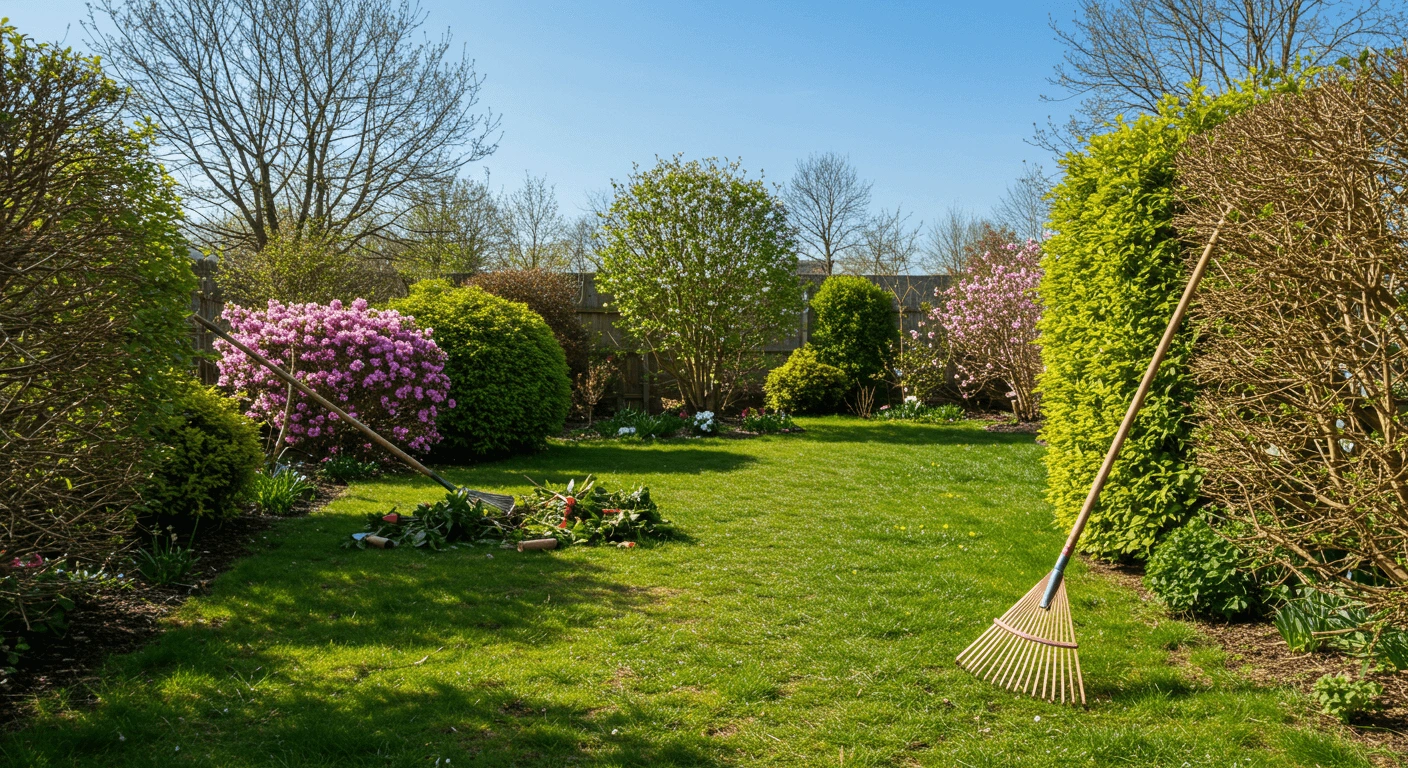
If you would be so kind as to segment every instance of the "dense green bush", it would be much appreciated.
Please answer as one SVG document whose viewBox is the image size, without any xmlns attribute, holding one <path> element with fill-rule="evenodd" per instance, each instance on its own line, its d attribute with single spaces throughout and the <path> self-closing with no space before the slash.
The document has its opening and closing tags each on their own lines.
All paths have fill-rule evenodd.
<svg viewBox="0 0 1408 768">
<path fill-rule="evenodd" d="M 840 368 L 852 383 L 870 383 L 885 374 L 899 337 L 893 298 L 888 292 L 863 277 L 843 275 L 827 277 L 810 302 L 815 318 L 815 329 L 809 342 L 815 347 L 818 361 Z"/>
<path fill-rule="evenodd" d="M 239 512 L 239 502 L 252 480 L 263 459 L 257 426 L 241 414 L 235 401 L 185 376 L 172 382 L 170 410 L 152 429 L 153 448 L 148 458 L 154 473 L 141 489 L 142 509 L 149 514 L 186 516 L 200 518 L 233 516 Z"/>
<path fill-rule="evenodd" d="M 450 356 L 445 371 L 451 379 L 451 395 L 456 407 L 441 411 L 437 423 L 444 440 L 434 449 L 437 456 L 454 461 L 540 448 L 548 436 L 560 433 L 571 405 L 571 391 L 564 354 L 545 321 L 523 304 L 499 298 L 477 287 L 457 288 L 443 280 L 428 280 L 413 285 L 408 297 L 391 301 L 392 308 L 415 317 L 420 326 L 432 328 L 435 341 Z"/>
<path fill-rule="evenodd" d="M 844 371 L 838 367 L 822 362 L 815 347 L 809 344 L 794 350 L 785 363 L 769 373 L 764 386 L 767 408 L 797 414 L 832 412 L 838 408 L 851 383 Z"/>
<path fill-rule="evenodd" d="M 1246 613 L 1252 606 L 1257 594 L 1257 585 L 1253 574 L 1246 569 L 1247 558 L 1236 546 L 1216 533 L 1201 516 L 1174 532 L 1156 547 L 1148 562 L 1144 580 L 1146 585 L 1171 611 L 1230 619 Z"/>
<path fill-rule="evenodd" d="M 566 357 L 570 376 L 574 379 L 588 369 L 592 343 L 588 331 L 577 315 L 578 286 L 574 278 L 562 273 L 538 268 L 528 269 L 507 269 L 475 275 L 465 281 L 464 285 L 478 287 L 502 298 L 523 303 L 542 317 L 552 330 Z"/>
<path fill-rule="evenodd" d="M 1183 246 L 1174 227 L 1174 157 L 1188 137 L 1212 127 L 1255 103 L 1270 90 L 1249 85 L 1212 98 L 1196 91 L 1188 101 L 1164 100 L 1156 114 L 1117 124 L 1062 160 L 1065 180 L 1053 190 L 1050 228 L 1058 233 L 1045 243 L 1044 276 L 1039 292 L 1045 307 L 1039 326 L 1044 369 L 1038 383 L 1047 422 L 1041 436 L 1047 442 L 1048 496 L 1062 527 L 1073 523 L 1120 421 L 1179 298 L 1186 278 Z M 1190 518 L 1197 502 L 1198 473 L 1190 458 L 1188 412 L 1194 393 L 1188 369 L 1193 333 L 1185 326 L 1166 358 L 1080 544 L 1083 550 L 1107 557 L 1146 557 L 1162 533 Z"/>
</svg>

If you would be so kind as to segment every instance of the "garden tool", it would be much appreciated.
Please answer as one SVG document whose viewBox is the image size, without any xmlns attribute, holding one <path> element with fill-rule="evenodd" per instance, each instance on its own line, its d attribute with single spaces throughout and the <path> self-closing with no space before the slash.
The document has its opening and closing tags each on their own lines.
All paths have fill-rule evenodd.
<svg viewBox="0 0 1408 768">
<path fill-rule="evenodd" d="M 253 349 L 237 340 L 214 323 L 197 314 L 191 316 L 196 322 L 236 348 L 275 374 L 291 386 L 334 414 L 340 419 L 353 426 L 375 443 L 388 451 L 410 467 L 432 479 L 452 493 L 464 490 L 470 498 L 478 499 L 507 513 L 513 513 L 515 503 L 512 496 L 459 488 L 426 466 L 330 401 L 318 394 L 291 374 Z"/>
<path fill-rule="evenodd" d="M 1157 374 L 1208 264 L 1226 215 L 1213 231 L 1191 275 L 1180 300 L 1112 442 L 1053 570 L 994 623 L 956 658 L 957 664 L 983 679 L 1012 690 L 1063 703 L 1086 702 L 1076 640 L 1063 578 L 1064 572 L 1118 456 Z"/>
</svg>

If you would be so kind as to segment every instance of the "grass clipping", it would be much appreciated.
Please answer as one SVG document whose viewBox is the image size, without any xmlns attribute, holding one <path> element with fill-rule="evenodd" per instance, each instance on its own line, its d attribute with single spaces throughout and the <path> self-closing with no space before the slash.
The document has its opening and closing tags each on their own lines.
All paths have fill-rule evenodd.
<svg viewBox="0 0 1408 768">
<path fill-rule="evenodd" d="M 629 492 L 606 490 L 590 476 L 581 481 L 571 480 L 561 491 L 538 485 L 530 495 L 520 497 L 512 515 L 487 504 L 462 489 L 449 493 L 439 502 L 418 504 L 413 515 L 401 515 L 394 506 L 388 514 L 368 514 L 366 533 L 392 540 L 398 545 L 438 550 L 462 544 L 509 544 L 531 539 L 555 538 L 559 545 L 639 542 L 643 539 L 668 539 L 676 533 L 670 521 L 664 519 L 644 486 Z M 343 546 L 367 549 L 366 537 L 349 537 Z"/>
</svg>

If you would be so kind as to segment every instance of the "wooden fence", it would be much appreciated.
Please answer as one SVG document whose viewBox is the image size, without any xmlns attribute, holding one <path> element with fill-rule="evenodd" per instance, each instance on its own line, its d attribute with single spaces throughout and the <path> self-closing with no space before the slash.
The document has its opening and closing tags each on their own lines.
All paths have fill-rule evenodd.
<svg viewBox="0 0 1408 768">
<path fill-rule="evenodd" d="M 673 381 L 649 355 L 641 354 L 618 326 L 619 313 L 611 307 L 610 296 L 597 291 L 594 273 L 572 274 L 578 286 L 578 316 L 598 343 L 616 351 L 622 374 L 603 404 L 609 408 L 629 407 L 654 412 L 661 410 L 661 398 L 674 392 Z M 896 276 L 864 276 L 893 295 L 896 321 L 905 333 L 919 328 L 928 308 L 936 302 L 936 294 L 947 288 L 950 280 L 947 276 L 900 275 Z M 768 370 L 784 361 L 789 354 L 809 340 L 815 328 L 815 317 L 807 304 L 826 276 L 808 274 L 799 277 L 804 283 L 804 309 L 795 332 L 764 348 L 764 366 L 756 372 L 758 380 Z M 192 311 L 212 321 L 217 321 L 223 309 L 224 299 L 216 278 L 217 262 L 191 250 L 193 268 L 199 280 L 199 286 L 192 298 Z M 196 371 L 203 383 L 214 384 L 219 376 L 214 360 L 200 359 Z M 194 329 L 193 343 L 200 352 L 211 352 L 214 335 L 203 329 Z M 457 283 L 468 275 L 453 274 L 446 277 Z M 756 401 L 760 393 L 754 392 L 744 402 Z"/>
</svg>

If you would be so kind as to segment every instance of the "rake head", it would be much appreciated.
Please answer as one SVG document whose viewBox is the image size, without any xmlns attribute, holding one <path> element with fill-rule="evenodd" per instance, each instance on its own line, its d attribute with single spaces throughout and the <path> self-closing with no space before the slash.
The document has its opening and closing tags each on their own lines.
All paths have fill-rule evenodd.
<svg viewBox="0 0 1408 768">
<path fill-rule="evenodd" d="M 1050 575 L 1044 578 L 956 658 L 958 665 L 983 679 L 1010 690 L 1061 703 L 1086 703 L 1077 650 L 1077 646 L 1064 583 L 1059 583 L 1048 608 L 1042 608 L 1041 603 Z"/>
</svg>

